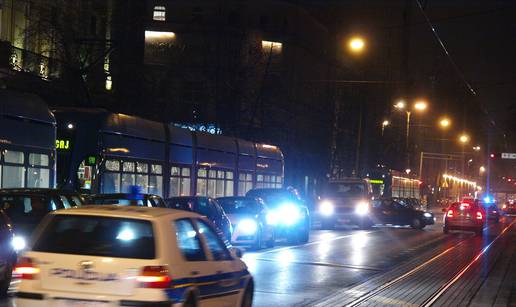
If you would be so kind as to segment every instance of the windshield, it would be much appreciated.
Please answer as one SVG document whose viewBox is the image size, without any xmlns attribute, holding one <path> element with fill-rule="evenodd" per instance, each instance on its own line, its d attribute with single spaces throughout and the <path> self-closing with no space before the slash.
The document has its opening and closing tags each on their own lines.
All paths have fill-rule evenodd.
<svg viewBox="0 0 516 307">
<path fill-rule="evenodd" d="M 168 208 L 183 210 L 192 211 L 194 210 L 194 200 L 190 198 L 186 198 L 182 197 L 180 198 L 175 198 L 167 199 L 166 202 Z"/>
<path fill-rule="evenodd" d="M 155 258 L 155 246 L 152 225 L 150 221 L 132 219 L 90 216 L 66 215 L 57 215 L 52 218 L 35 244 L 32 250 L 41 252 L 71 254 L 127 258 L 150 259 Z"/>
<path fill-rule="evenodd" d="M 255 214 L 260 212 L 261 206 L 256 200 L 252 199 L 239 199 L 225 198 L 221 198 L 216 201 L 223 207 L 224 211 L 228 214 Z"/>
<path fill-rule="evenodd" d="M 348 197 L 364 197 L 366 192 L 366 186 L 362 183 L 329 183 L 325 188 L 324 192 L 324 196 Z"/>
</svg>

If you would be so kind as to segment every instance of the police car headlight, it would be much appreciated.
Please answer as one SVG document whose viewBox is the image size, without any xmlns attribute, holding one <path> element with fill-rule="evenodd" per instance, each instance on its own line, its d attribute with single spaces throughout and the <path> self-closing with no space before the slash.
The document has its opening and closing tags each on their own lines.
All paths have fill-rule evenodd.
<svg viewBox="0 0 516 307">
<path fill-rule="evenodd" d="M 17 251 L 17 252 L 22 250 L 25 249 L 26 245 L 26 241 L 23 237 L 19 236 L 14 236 L 11 242 L 11 244 L 14 250 Z"/>
<path fill-rule="evenodd" d="M 355 213 L 359 215 L 366 215 L 368 212 L 369 214 L 369 204 L 366 202 L 359 202 L 355 207 Z"/>
<path fill-rule="evenodd" d="M 320 203 L 319 210 L 322 215 L 327 216 L 332 215 L 334 212 L 334 205 L 332 202 L 325 200 L 327 201 L 323 201 Z"/>
<path fill-rule="evenodd" d="M 244 234 L 250 235 L 251 234 L 255 234 L 258 228 L 256 221 L 249 219 L 245 219 L 241 221 L 240 221 L 238 225 L 238 229 Z"/>
<path fill-rule="evenodd" d="M 281 206 L 278 213 L 280 218 L 281 218 L 281 222 L 288 226 L 295 224 L 301 217 L 301 215 L 300 211 L 296 205 L 292 203 L 286 203 Z"/>
<path fill-rule="evenodd" d="M 425 216 L 423 217 L 430 218 L 432 217 L 432 215 L 433 214 L 426 212 L 423 214 Z"/>
<path fill-rule="evenodd" d="M 276 211 L 270 211 L 266 216 L 266 218 L 267 224 L 272 225 L 277 225 L 279 221 L 279 219 L 278 215 Z"/>
</svg>

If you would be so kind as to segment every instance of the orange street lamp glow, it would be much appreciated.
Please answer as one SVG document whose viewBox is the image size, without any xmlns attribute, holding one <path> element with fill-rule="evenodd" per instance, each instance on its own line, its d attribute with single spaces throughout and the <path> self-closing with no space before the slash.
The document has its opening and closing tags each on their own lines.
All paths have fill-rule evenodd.
<svg viewBox="0 0 516 307">
<path fill-rule="evenodd" d="M 365 46 L 365 40 L 360 37 L 352 37 L 349 42 L 349 46 L 350 50 L 356 53 L 362 52 L 364 50 Z"/>
<path fill-rule="evenodd" d="M 459 141 L 463 144 L 467 143 L 469 140 L 470 139 L 468 135 L 464 134 L 463 134 L 459 137 Z"/>
<path fill-rule="evenodd" d="M 439 125 L 443 128 L 445 129 L 447 128 L 451 125 L 451 121 L 447 118 L 443 118 L 439 121 Z"/>
<path fill-rule="evenodd" d="M 419 111 L 423 111 L 427 109 L 427 103 L 423 101 L 418 101 L 414 104 L 414 108 Z"/>
<path fill-rule="evenodd" d="M 402 100 L 400 100 L 393 106 L 397 109 L 402 110 L 406 107 L 406 103 Z"/>
</svg>

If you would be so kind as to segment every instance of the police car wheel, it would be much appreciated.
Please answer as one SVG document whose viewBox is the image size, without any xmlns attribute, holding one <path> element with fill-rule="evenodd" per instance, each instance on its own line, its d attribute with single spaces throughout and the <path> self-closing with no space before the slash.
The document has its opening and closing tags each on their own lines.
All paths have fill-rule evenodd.
<svg viewBox="0 0 516 307">
<path fill-rule="evenodd" d="M 9 288 L 12 275 L 12 264 L 10 263 L 8 263 L 5 268 L 5 273 L 1 281 L 0 282 L 0 297 L 5 297 L 7 296 L 7 292 Z"/>
<path fill-rule="evenodd" d="M 250 281 L 245 290 L 243 295 L 242 300 L 241 306 L 244 307 L 251 307 L 253 302 L 254 289 L 252 281 Z"/>
<path fill-rule="evenodd" d="M 189 295 L 184 304 L 183 303 L 183 307 L 197 307 L 197 304 L 195 296 L 193 294 L 189 294 Z"/>
</svg>

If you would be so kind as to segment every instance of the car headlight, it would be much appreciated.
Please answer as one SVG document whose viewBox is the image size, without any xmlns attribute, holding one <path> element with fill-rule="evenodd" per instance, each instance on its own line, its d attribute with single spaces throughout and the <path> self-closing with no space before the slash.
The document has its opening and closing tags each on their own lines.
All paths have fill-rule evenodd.
<svg viewBox="0 0 516 307">
<path fill-rule="evenodd" d="M 258 228 L 256 221 L 249 219 L 245 219 L 241 221 L 240 221 L 238 225 L 238 229 L 244 234 L 248 235 L 255 234 Z"/>
<path fill-rule="evenodd" d="M 302 216 L 302 215 L 299 209 L 295 204 L 291 203 L 287 203 L 280 206 L 276 209 L 272 210 L 267 214 L 266 218 L 268 224 L 272 225 L 283 224 L 289 226 L 295 224 Z"/>
<path fill-rule="evenodd" d="M 432 216 L 432 214 L 427 212 L 426 212 L 422 215 L 427 218 L 431 218 Z"/>
<path fill-rule="evenodd" d="M 25 249 L 26 245 L 26 241 L 23 237 L 19 236 L 14 236 L 11 242 L 11 244 L 14 250 L 17 252 L 22 250 Z"/>
<path fill-rule="evenodd" d="M 332 202 L 328 201 L 322 201 L 319 206 L 319 210 L 322 215 L 328 216 L 333 214 L 334 212 L 334 206 Z"/>
<path fill-rule="evenodd" d="M 359 215 L 367 215 L 365 214 L 369 213 L 369 204 L 366 202 L 359 202 L 355 207 L 355 213 Z"/>
</svg>

